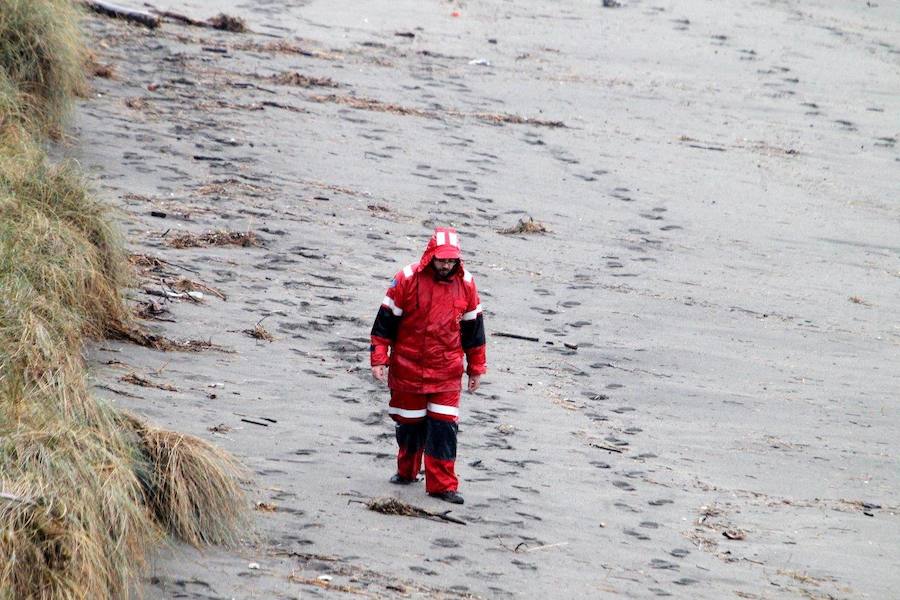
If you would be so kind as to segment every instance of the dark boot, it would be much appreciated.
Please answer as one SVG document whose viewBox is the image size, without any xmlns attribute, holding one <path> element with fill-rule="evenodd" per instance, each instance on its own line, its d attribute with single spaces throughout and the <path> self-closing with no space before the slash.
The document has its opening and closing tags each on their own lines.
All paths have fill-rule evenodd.
<svg viewBox="0 0 900 600">
<path fill-rule="evenodd" d="M 429 493 L 430 496 L 453 504 L 464 504 L 464 500 L 463 496 L 456 491 L 452 490 L 448 490 L 448 491 Z"/>
<path fill-rule="evenodd" d="M 402 476 L 398 473 L 394 473 L 389 480 L 390 483 L 401 485 L 407 485 L 413 483 L 419 480 L 416 478 L 412 479 L 408 479 Z"/>
</svg>

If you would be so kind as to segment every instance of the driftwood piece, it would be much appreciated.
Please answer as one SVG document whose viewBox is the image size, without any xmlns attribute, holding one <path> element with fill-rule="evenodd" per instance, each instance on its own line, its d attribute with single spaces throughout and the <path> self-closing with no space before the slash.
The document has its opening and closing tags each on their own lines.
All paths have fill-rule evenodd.
<svg viewBox="0 0 900 600">
<path fill-rule="evenodd" d="M 84 5 L 95 12 L 114 18 L 119 18 L 140 24 L 152 29 L 157 28 L 160 24 L 160 19 L 156 16 L 150 13 L 121 6 L 101 0 L 84 0 Z"/>
<path fill-rule="evenodd" d="M 539 338 L 530 336 L 526 336 L 512 333 L 500 332 L 492 332 L 492 335 L 496 336 L 533 342 L 540 342 Z"/>
<path fill-rule="evenodd" d="M 431 511 L 403 502 L 396 498 L 376 498 L 365 502 L 367 509 L 384 514 L 396 515 L 440 520 L 463 525 L 468 524 L 464 521 L 448 514 L 452 511 L 437 512 Z"/>
</svg>

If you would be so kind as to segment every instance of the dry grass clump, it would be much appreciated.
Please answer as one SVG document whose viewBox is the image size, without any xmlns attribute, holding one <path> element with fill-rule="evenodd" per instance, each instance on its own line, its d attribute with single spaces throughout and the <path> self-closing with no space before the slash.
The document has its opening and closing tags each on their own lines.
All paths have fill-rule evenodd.
<svg viewBox="0 0 900 600">
<path fill-rule="evenodd" d="M 251 231 L 243 232 L 226 231 L 222 230 L 203 233 L 202 234 L 182 233 L 168 238 L 168 244 L 172 247 L 181 249 L 186 248 L 199 247 L 235 245 L 245 247 L 256 246 L 261 245 L 256 233 Z"/>
<path fill-rule="evenodd" d="M 20 91 L 22 101 L 33 121 L 43 131 L 54 134 L 58 133 L 74 96 L 82 94 L 86 88 L 84 67 L 86 55 L 77 26 L 78 20 L 73 4 L 68 0 L 0 0 L 0 68 Z"/>
<path fill-rule="evenodd" d="M 151 427 L 133 417 L 123 417 L 123 421 L 137 436 L 145 464 L 150 467 L 139 475 L 149 504 L 156 518 L 172 535 L 195 546 L 210 544 L 231 544 L 237 541 L 240 529 L 247 522 L 243 494 L 237 482 L 244 472 L 228 454 L 199 438 Z"/>
<path fill-rule="evenodd" d="M 38 430 L 22 426 L 5 430 L 0 445 L 0 532 L 0 588 L 12 598 L 68 599 L 85 598 L 110 599 L 126 597 L 133 579 L 143 568 L 147 544 L 161 540 L 161 532 L 146 510 L 143 490 L 133 468 L 131 457 L 121 440 L 80 424 L 57 421 Z"/>
<path fill-rule="evenodd" d="M 543 223 L 535 221 L 531 216 L 528 220 L 520 219 L 517 224 L 511 227 L 498 230 L 498 233 L 505 234 L 526 234 L 549 233 L 549 231 Z"/>
</svg>

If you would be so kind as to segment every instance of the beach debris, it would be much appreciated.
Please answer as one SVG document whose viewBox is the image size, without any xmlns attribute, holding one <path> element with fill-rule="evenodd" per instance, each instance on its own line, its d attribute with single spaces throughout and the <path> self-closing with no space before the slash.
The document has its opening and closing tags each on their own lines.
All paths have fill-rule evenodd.
<svg viewBox="0 0 900 600">
<path fill-rule="evenodd" d="M 169 384 L 161 383 L 156 383 L 133 372 L 119 378 L 119 382 L 127 383 L 138 386 L 158 389 L 166 391 L 177 392 L 177 388 Z"/>
<path fill-rule="evenodd" d="M 315 586 L 324 589 L 328 589 L 356 595 L 368 595 L 362 588 L 345 585 L 334 584 L 330 575 L 321 575 L 315 578 L 302 576 L 292 571 L 288 578 L 289 582 Z"/>
<path fill-rule="evenodd" d="M 253 570 L 258 570 L 261 568 L 259 563 L 253 562 L 252 562 L 248 564 L 248 569 Z"/>
<path fill-rule="evenodd" d="M 242 422 L 244 422 L 264 427 L 270 426 L 266 423 L 265 423 L 244 417 L 239 420 Z"/>
<path fill-rule="evenodd" d="M 214 426 L 208 427 L 208 431 L 215 433 L 219 433 L 223 434 L 228 432 L 232 430 L 232 428 L 224 423 L 219 424 Z"/>
<path fill-rule="evenodd" d="M 492 332 L 492 335 L 495 336 L 508 338 L 521 340 L 533 342 L 540 342 L 539 338 L 535 337 L 522 335 L 513 333 L 501 332 Z"/>
<path fill-rule="evenodd" d="M 722 531 L 722 535 L 728 539 L 733 540 L 743 540 L 746 538 L 746 534 L 743 530 L 737 529 L 727 529 Z"/>
<path fill-rule="evenodd" d="M 543 223 L 536 221 L 531 217 L 529 216 L 528 220 L 520 219 L 516 225 L 508 228 L 498 230 L 498 233 L 507 235 L 512 234 L 540 234 L 549 233 L 549 231 Z"/>
<path fill-rule="evenodd" d="M 277 512 L 277 505 L 270 503 L 262 501 L 257 501 L 255 505 L 255 510 L 262 512 Z"/>
<path fill-rule="evenodd" d="M 203 301 L 204 297 L 201 292 L 191 291 L 180 293 L 164 287 L 164 288 L 158 290 L 153 288 L 145 288 L 144 293 L 154 296 L 162 297 L 171 300 L 177 299 L 182 300 L 184 299 L 199 303 Z"/>
<path fill-rule="evenodd" d="M 241 332 L 258 340 L 273 342 L 276 338 L 260 324 L 268 317 L 264 317 L 258 321 L 252 329 L 245 329 Z"/>
<path fill-rule="evenodd" d="M 214 246 L 225 246 L 232 245 L 246 247 L 261 245 L 260 241 L 254 231 L 241 232 L 221 230 L 219 231 L 213 231 L 200 234 L 194 234 L 186 232 L 168 238 L 168 244 L 172 247 L 181 249 L 186 248 Z"/>
<path fill-rule="evenodd" d="M 416 34 L 412 32 L 395 32 L 394 36 L 399 37 L 404 37 L 409 38 L 411 39 L 416 37 Z"/>
<path fill-rule="evenodd" d="M 204 292 L 214 296 L 224 301 L 228 301 L 226 295 L 220 290 L 214 287 L 183 277 L 167 284 L 173 289 L 182 292 L 184 292 L 192 297 L 196 298 L 196 294 L 200 294 L 199 298 L 202 299 L 202 293 Z"/>
<path fill-rule="evenodd" d="M 546 544 L 530 548 L 529 549 L 527 542 L 521 542 L 516 545 L 513 551 L 517 553 L 523 552 L 528 553 L 565 546 L 568 545 L 568 542 L 561 542 L 550 544 Z"/>
<path fill-rule="evenodd" d="M 404 516 L 446 521 L 462 525 L 466 525 L 465 521 L 449 515 L 451 511 L 437 512 L 427 510 L 404 502 L 396 498 L 390 497 L 377 498 L 364 502 L 369 510 L 383 514 Z"/>
<path fill-rule="evenodd" d="M 162 321 L 167 322 L 175 322 L 175 319 L 164 318 L 162 317 L 170 312 L 158 302 L 152 299 L 149 299 L 138 303 L 134 310 L 135 316 L 141 319 Z"/>
<path fill-rule="evenodd" d="M 856 295 L 849 297 L 850 302 L 861 305 L 866 306 L 870 306 L 872 305 L 861 297 Z"/>
<path fill-rule="evenodd" d="M 623 454 L 626 450 L 622 447 L 618 447 L 607 444 L 596 440 L 588 441 L 589 446 L 611 452 Z"/>
<path fill-rule="evenodd" d="M 622 3 L 616 0 L 603 0 L 601 5 L 605 8 L 618 8 L 622 7 Z"/>
<path fill-rule="evenodd" d="M 240 18 L 231 16 L 224 13 L 219 14 L 207 20 L 207 24 L 214 29 L 236 33 L 243 33 L 248 31 L 244 20 Z"/>
<path fill-rule="evenodd" d="M 83 0 L 83 4 L 92 11 L 102 15 L 114 18 L 118 18 L 143 25 L 151 29 L 157 28 L 160 24 L 160 18 L 150 13 L 125 7 L 102 0 Z"/>
<path fill-rule="evenodd" d="M 524 117 L 503 113 L 469 112 L 453 109 L 445 109 L 440 111 L 415 108 L 369 98 L 345 95 L 330 94 L 309 96 L 308 100 L 320 103 L 333 103 L 348 106 L 356 109 L 395 114 L 405 116 L 414 116 L 433 119 L 441 119 L 445 117 L 472 118 L 495 124 L 522 124 L 558 128 L 566 126 L 562 121 L 554 121 Z"/>
<path fill-rule="evenodd" d="M 285 72 L 271 75 L 268 79 L 274 83 L 280 85 L 285 85 L 305 88 L 320 87 L 336 88 L 341 86 L 331 78 L 325 77 L 308 76 L 297 72 Z"/>
<path fill-rule="evenodd" d="M 253 41 L 242 42 L 231 46 L 233 50 L 256 52 L 270 53 L 296 54 L 312 58 L 327 60 L 341 60 L 343 55 L 336 53 L 311 50 L 285 40 L 270 41 L 272 42 L 261 43 Z"/>
<path fill-rule="evenodd" d="M 209 350 L 232 354 L 233 350 L 213 343 L 209 340 L 174 340 L 163 336 L 150 333 L 139 327 L 121 327 L 113 331 L 108 332 L 110 338 L 130 341 L 138 345 L 165 352 L 177 351 L 184 352 L 200 352 Z"/>
<path fill-rule="evenodd" d="M 107 63 L 102 63 L 98 61 L 97 57 L 94 53 L 89 51 L 85 61 L 87 70 L 90 75 L 94 77 L 98 77 L 108 79 L 113 79 L 115 72 L 115 68 L 113 64 Z"/>
<path fill-rule="evenodd" d="M 199 20 L 173 11 L 152 9 L 152 13 L 156 16 L 186 25 L 197 27 L 209 28 L 236 33 L 243 33 L 248 31 L 245 21 L 241 18 L 235 17 L 222 13 L 206 20 Z"/>
<path fill-rule="evenodd" d="M 479 58 L 477 59 L 473 59 L 467 62 L 469 65 L 478 66 L 491 66 L 491 62 L 487 59 L 483 58 Z"/>
</svg>

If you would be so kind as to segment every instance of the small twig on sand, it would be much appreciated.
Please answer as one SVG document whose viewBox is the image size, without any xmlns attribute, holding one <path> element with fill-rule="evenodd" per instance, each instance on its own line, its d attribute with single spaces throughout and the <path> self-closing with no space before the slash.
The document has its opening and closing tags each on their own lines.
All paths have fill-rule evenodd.
<svg viewBox="0 0 900 600">
<path fill-rule="evenodd" d="M 562 542 L 537 546 L 533 548 L 528 548 L 526 542 L 521 542 L 515 547 L 514 552 L 524 552 L 529 553 L 562 546 L 568 545 L 568 542 Z M 524 549 L 520 550 L 524 545 L 525 547 Z"/>
<path fill-rule="evenodd" d="M 592 441 L 588 443 L 592 447 L 605 450 L 616 453 L 624 453 L 624 449 L 615 447 L 600 442 Z"/>
<path fill-rule="evenodd" d="M 500 337 L 504 337 L 514 339 L 516 339 L 533 342 L 540 342 L 539 338 L 535 337 L 521 335 L 517 334 L 502 332 L 492 332 L 492 335 Z"/>
</svg>

